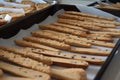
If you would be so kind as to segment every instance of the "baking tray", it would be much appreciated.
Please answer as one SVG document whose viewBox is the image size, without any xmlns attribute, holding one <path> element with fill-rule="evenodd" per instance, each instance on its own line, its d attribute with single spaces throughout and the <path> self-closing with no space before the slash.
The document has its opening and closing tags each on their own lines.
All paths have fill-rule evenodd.
<svg viewBox="0 0 120 80">
<path fill-rule="evenodd" d="M 96 8 L 106 12 L 110 13 L 116 16 L 119 16 L 120 18 L 120 10 L 110 9 L 100 8 Z M 94 6 L 99 4 L 98 3 L 98 2 L 94 2 L 94 3 L 87 5 L 90 6 L 96 7 Z"/>
<path fill-rule="evenodd" d="M 52 15 L 56 12 L 61 9 L 63 9 L 67 11 L 71 11 L 71 10 L 75 11 L 79 11 L 77 7 L 73 5 L 65 5 L 55 4 L 57 5 L 50 6 L 42 10 L 38 11 L 35 12 L 35 13 L 28 15 L 30 16 L 25 16 L 24 18 L 17 20 L 12 23 L 7 24 L 1 27 L 0 30 L 0 37 L 3 38 L 10 38 L 17 34 L 20 30 L 25 30 L 29 28 L 34 24 L 39 23 L 46 19 L 49 15 Z M 120 45 L 120 39 L 116 44 L 116 45 L 109 56 L 108 57 L 104 64 L 102 66 L 94 80 L 101 80 L 101 79 L 103 75 L 110 63 L 116 52 L 116 50 L 117 52 Z"/>
</svg>

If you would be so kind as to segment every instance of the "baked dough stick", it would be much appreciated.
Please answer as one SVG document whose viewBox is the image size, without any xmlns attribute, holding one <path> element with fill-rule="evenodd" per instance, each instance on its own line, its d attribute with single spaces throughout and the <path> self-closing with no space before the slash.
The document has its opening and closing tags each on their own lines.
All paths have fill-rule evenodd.
<svg viewBox="0 0 120 80">
<path fill-rule="evenodd" d="M 55 35 L 56 33 L 58 37 L 58 35 L 66 37 L 66 39 L 75 39 L 74 43 L 76 40 L 89 43 L 95 45 L 99 46 L 110 47 L 112 48 L 116 45 L 113 43 L 107 42 L 94 40 L 80 37 L 69 34 L 67 34 L 59 32 L 47 30 L 42 31 L 45 32 L 48 34 Z M 104 36 L 111 37 L 109 35 L 101 35 Z M 95 36 L 99 36 L 99 34 L 98 34 Z M 39 35 L 38 34 L 38 36 L 39 36 Z M 43 36 L 44 36 L 44 35 L 43 34 Z M 46 36 L 46 38 L 47 38 L 47 37 Z"/>
<path fill-rule="evenodd" d="M 16 75 L 20 77 L 29 78 L 33 78 L 39 80 L 50 80 L 50 75 L 48 75 L 48 74 L 37 71 L 23 67 L 14 65 L 12 64 L 1 61 L 0 62 L 0 68 L 3 69 L 3 70 L 8 72 L 14 75 Z"/>
<path fill-rule="evenodd" d="M 105 35 L 109 35 L 113 37 L 119 37 L 120 35 L 120 33 L 108 31 L 101 32 L 103 31 L 100 32 L 92 31 L 89 33 L 96 34 Z"/>
<path fill-rule="evenodd" d="M 87 38 L 90 39 L 96 40 L 103 41 L 113 42 L 113 39 L 108 37 L 96 36 L 93 34 L 94 35 L 88 34 Z"/>
<path fill-rule="evenodd" d="M 11 52 L 22 55 L 22 56 L 31 58 L 44 63 L 48 65 L 51 65 L 52 64 L 52 60 L 51 62 L 50 58 L 47 57 L 39 54 L 37 54 L 30 52 L 24 50 L 11 47 L 4 46 L 0 46 L 0 49 Z"/>
<path fill-rule="evenodd" d="M 27 36 L 23 38 L 24 40 L 36 43 L 45 45 L 56 48 L 64 50 L 69 50 L 70 49 L 70 45 L 66 44 L 63 42 L 59 42 L 55 40 L 48 39 L 35 37 L 29 36 Z"/>
<path fill-rule="evenodd" d="M 26 58 L 16 54 L 12 53 L 2 50 L 0 50 L 0 59 L 4 59 L 8 61 L 12 62 L 25 67 L 31 68 L 35 70 L 49 74 L 57 74 L 52 70 L 54 69 L 52 69 L 48 66 L 43 64 L 43 63 L 38 62 L 29 58 Z M 66 80 L 66 76 L 69 80 L 70 77 L 70 80 L 75 80 L 76 79 L 76 80 L 80 80 L 81 79 L 77 79 L 75 77 L 75 79 L 71 79 L 70 74 L 66 75 L 59 74 L 61 73 L 65 73 L 68 74 L 64 71 L 61 71 L 58 73 L 58 76 L 61 76 L 57 78 L 59 78 L 65 80 Z M 56 69 L 56 71 L 60 71 L 59 70 Z M 55 75 L 51 75 L 54 77 L 55 77 Z M 76 70 L 75 72 L 77 72 Z M 79 76 L 81 76 L 80 74 Z"/>
<path fill-rule="evenodd" d="M 0 78 L 3 75 L 3 71 L 0 69 Z M 1 67 L 0 67 L 1 68 Z"/>
<path fill-rule="evenodd" d="M 99 19 L 109 20 L 112 21 L 116 19 L 112 17 L 106 17 L 100 16 L 93 14 L 86 13 L 73 11 L 67 11 L 64 13 L 68 14 L 81 16 L 94 18 Z"/>
<path fill-rule="evenodd" d="M 53 62 L 54 65 L 65 67 L 78 68 L 82 68 L 86 69 L 89 65 L 88 62 L 82 60 L 68 59 L 55 57 L 49 57 Z"/>
<path fill-rule="evenodd" d="M 110 24 L 114 25 L 118 25 L 119 27 L 120 23 L 119 22 L 113 21 L 102 20 L 93 18 L 85 17 L 72 15 L 66 14 L 59 14 L 58 17 L 59 18 L 71 19 L 78 20 L 87 21 L 99 23 L 105 24 L 109 24 L 112 25 Z"/>
<path fill-rule="evenodd" d="M 74 26 L 78 26 L 86 29 L 93 30 L 98 30 L 98 31 L 102 29 L 101 27 L 96 26 L 92 25 L 88 25 L 87 23 L 87 25 L 82 22 L 78 22 L 78 20 L 65 19 L 59 18 L 57 22 L 59 23 L 72 25 Z"/>
<path fill-rule="evenodd" d="M 14 54 L 14 53 L 3 50 L 0 49 L 0 59 L 12 62 L 21 66 L 25 67 L 36 70 L 42 72 L 49 74 L 50 74 L 51 71 L 50 66 L 48 66 L 44 64 L 41 62 L 39 62 L 35 60 L 21 56 L 22 55 Z"/>
<path fill-rule="evenodd" d="M 87 33 L 86 35 L 86 32 L 77 30 L 75 30 L 68 28 L 59 26 L 47 25 L 40 25 L 39 27 L 40 29 L 44 29 L 55 30 L 56 31 L 68 33 L 79 36 L 86 37 Z"/>
<path fill-rule="evenodd" d="M 101 59 L 93 57 L 87 56 L 82 56 L 79 54 L 72 53 L 68 54 L 64 53 L 60 52 L 62 53 L 48 51 L 40 49 L 30 48 L 22 48 L 26 51 L 27 49 L 27 51 L 40 54 L 48 56 L 58 57 L 70 59 L 81 60 L 87 61 L 88 62 L 92 64 L 99 65 L 103 64 L 104 61 Z"/>
<path fill-rule="evenodd" d="M 88 30 L 77 26 L 74 26 L 66 24 L 59 23 L 55 22 L 57 23 L 52 23 L 52 25 L 60 26 L 67 27 L 73 29 L 82 31 L 89 32 Z"/>
<path fill-rule="evenodd" d="M 103 23 L 102 24 L 97 22 L 92 22 L 91 20 L 93 19 L 89 18 L 83 17 L 73 15 L 65 14 L 61 14 L 57 16 L 59 17 L 57 18 L 63 19 L 76 20 L 78 22 L 76 23 L 81 23 L 85 25 L 90 25 L 97 26 L 103 28 L 101 27 L 105 28 L 103 27 L 108 28 L 115 28 L 116 27 L 115 24 L 110 24 L 112 25 Z"/>
<path fill-rule="evenodd" d="M 54 78 L 62 80 L 87 80 L 86 72 L 82 69 L 78 68 L 68 68 L 70 69 L 66 69 L 60 70 L 52 69 L 52 76 L 54 76 Z M 64 76 L 65 75 L 67 76 Z"/>
<path fill-rule="evenodd" d="M 58 52 L 60 52 L 60 50 L 50 47 L 43 45 L 42 45 L 35 43 L 30 42 L 22 40 L 16 40 L 14 41 L 15 43 L 16 44 L 23 47 L 31 47 L 35 48 L 48 50 Z"/>
<path fill-rule="evenodd" d="M 79 41 L 72 39 L 68 39 L 68 38 L 61 35 L 62 36 L 55 35 L 48 32 L 40 31 L 35 31 L 31 33 L 33 34 L 31 35 L 38 37 L 44 37 L 45 38 L 57 40 L 63 42 L 63 41 L 67 44 L 74 46 L 85 47 L 91 47 L 91 44 L 87 43 L 88 42 Z"/>
<path fill-rule="evenodd" d="M 73 52 L 85 54 L 94 55 L 107 56 L 110 54 L 110 51 L 106 51 L 98 49 L 88 48 L 71 48 L 71 50 L 69 51 Z"/>
<path fill-rule="evenodd" d="M 108 28 L 103 28 L 102 31 L 114 32 L 119 33 L 120 33 L 120 29 L 116 29 Z"/>
</svg>

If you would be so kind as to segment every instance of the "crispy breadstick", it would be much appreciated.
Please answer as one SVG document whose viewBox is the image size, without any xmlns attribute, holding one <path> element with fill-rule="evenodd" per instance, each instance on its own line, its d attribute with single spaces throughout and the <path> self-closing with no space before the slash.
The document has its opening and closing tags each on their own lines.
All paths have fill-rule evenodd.
<svg viewBox="0 0 120 80">
<path fill-rule="evenodd" d="M 52 60 L 51 62 L 50 58 L 47 57 L 42 55 L 31 53 L 33 52 L 29 52 L 25 50 L 15 48 L 11 47 L 4 46 L 0 46 L 0 49 L 11 52 L 19 54 L 25 57 L 29 57 L 36 60 L 44 63 L 48 65 L 51 65 L 52 64 Z"/>
<path fill-rule="evenodd" d="M 86 37 L 89 39 L 97 40 L 104 41 L 113 42 L 113 39 L 111 38 L 99 36 L 91 35 L 90 34 Z"/>
<path fill-rule="evenodd" d="M 60 26 L 67 27 L 73 29 L 82 31 L 89 32 L 88 30 L 77 26 L 74 26 L 66 24 L 59 23 L 55 22 L 57 23 L 52 23 L 52 25 Z"/>
<path fill-rule="evenodd" d="M 64 53 L 60 52 L 62 53 L 48 51 L 39 49 L 30 48 L 26 48 L 23 50 L 29 50 L 31 52 L 40 54 L 48 56 L 58 57 L 70 59 L 81 60 L 87 61 L 88 62 L 92 64 L 100 65 L 103 64 L 104 61 L 101 59 L 93 57 L 85 56 L 81 56 L 80 54 L 70 53 L 71 54 Z"/>
<path fill-rule="evenodd" d="M 85 17 L 72 15 L 66 14 L 59 14 L 58 16 L 59 18 L 63 18 L 67 19 L 65 18 L 78 20 L 86 21 L 90 21 L 99 23 L 108 24 L 118 25 L 119 27 L 120 23 L 118 22 L 113 21 L 103 20 L 93 18 Z"/>
<path fill-rule="evenodd" d="M 0 69 L 0 78 L 3 75 L 3 71 Z M 1 67 L 0 67 L 1 68 Z"/>
<path fill-rule="evenodd" d="M 57 36 L 59 35 L 62 36 L 62 38 L 65 37 L 66 39 L 77 39 L 77 41 L 87 42 L 94 45 L 97 45 L 98 46 L 110 47 L 110 48 L 113 48 L 115 45 L 114 43 L 110 43 L 111 42 L 97 41 L 97 40 L 87 39 L 88 38 L 78 37 L 78 36 L 75 36 L 70 34 L 65 34 L 66 33 L 56 32 L 56 31 L 51 31 L 51 30 L 44 30 L 43 32 L 49 33 L 47 33 L 52 35 L 57 35 Z M 102 35 L 106 37 L 111 37 L 109 35 Z M 45 38 L 50 38 L 45 36 Z M 54 39 L 53 37 L 52 39 Z M 98 35 L 99 36 L 99 34 Z M 58 38 L 56 40 L 57 40 Z M 36 34 L 37 35 L 37 34 Z M 43 35 L 44 36 L 44 35 Z M 96 35 L 97 36 L 97 35 Z M 75 41 L 74 42 L 75 42 Z"/>
<path fill-rule="evenodd" d="M 93 14 L 86 13 L 73 11 L 65 11 L 66 14 L 76 15 L 81 16 L 94 18 L 99 19 L 103 19 L 112 21 L 116 19 L 112 17 L 106 17 L 100 16 Z"/>
<path fill-rule="evenodd" d="M 67 69 L 63 70 L 52 69 L 48 66 L 47 65 L 43 65 L 42 63 L 36 61 L 29 58 L 26 58 L 16 54 L 12 53 L 2 50 L 0 50 L 0 59 L 4 59 L 11 62 L 15 63 L 22 66 L 34 69 L 38 71 L 43 72 L 50 74 L 52 74 L 53 77 L 56 77 L 56 74 L 58 79 L 67 80 L 65 79 L 73 80 L 77 80 L 81 79 L 81 75 L 83 79 L 84 80 L 88 79 L 86 78 L 86 74 L 84 70 L 79 68 L 76 72 L 76 70 L 77 69 L 72 69 L 75 70 L 74 72 L 77 74 L 75 75 L 73 75 L 75 74 L 69 70 L 69 72 Z M 66 70 L 67 71 L 70 73 L 72 73 L 70 74 L 75 76 L 74 78 L 72 77 L 68 74 L 67 74 Z M 83 73 L 79 74 L 81 73 L 76 73 L 77 72 L 80 70 L 81 72 L 81 69 Z M 67 75 L 63 75 L 63 73 L 65 74 Z M 60 71 L 59 72 L 59 73 L 56 72 Z"/>
<path fill-rule="evenodd" d="M 69 51 L 74 52 L 86 54 L 93 55 L 108 56 L 109 55 L 111 51 L 106 51 L 98 49 L 95 49 L 91 48 L 93 49 L 89 48 L 71 48 L 71 50 Z"/>
<path fill-rule="evenodd" d="M 0 49 L 0 59 L 3 59 L 14 63 L 20 65 L 24 67 L 30 68 L 35 70 L 49 74 L 51 73 L 51 71 L 50 67 L 42 63 L 29 58 L 22 57 L 21 55 L 15 54 L 14 53 L 3 50 Z"/>
<path fill-rule="evenodd" d="M 88 47 L 91 47 L 91 44 L 81 41 L 73 40 L 75 39 L 68 39 L 65 37 L 64 36 L 52 35 L 49 33 L 39 31 L 35 31 L 31 33 L 33 34 L 31 35 L 38 37 L 42 37 L 46 38 L 53 39 L 60 41 L 62 41 L 63 43 L 63 41 L 67 44 L 74 46 Z"/>
<path fill-rule="evenodd" d="M 107 31 L 105 32 L 106 31 L 102 32 L 98 32 L 90 31 L 90 33 L 95 34 L 107 35 L 114 36 L 112 37 L 120 36 L 120 33 Z"/>
<path fill-rule="evenodd" d="M 108 24 L 102 23 L 102 24 L 98 22 L 96 23 L 95 21 L 93 22 L 94 19 L 90 18 L 82 17 L 73 15 L 65 14 L 61 14 L 57 16 L 59 17 L 59 19 L 73 20 L 76 20 L 77 23 L 82 23 L 84 25 L 89 25 L 101 27 L 105 28 L 103 27 L 108 28 L 115 28 L 116 27 L 115 24 Z"/>
<path fill-rule="evenodd" d="M 60 50 L 50 47 L 38 44 L 26 41 L 22 40 L 16 40 L 14 41 L 15 43 L 16 44 L 23 47 L 31 47 L 35 48 L 48 50 L 52 51 L 59 52 Z"/>
<path fill-rule="evenodd" d="M 15 75 L 16 75 L 20 77 L 30 78 L 34 79 L 32 78 L 39 80 L 50 80 L 50 76 L 47 74 L 37 71 L 23 67 L 19 66 L 13 65 L 12 64 L 1 61 L 0 62 L 0 66 L 2 70 L 3 68 L 3 70 Z"/>
<path fill-rule="evenodd" d="M 47 25 L 40 25 L 39 28 L 42 29 L 48 29 L 62 32 L 73 34 L 79 36 L 85 37 L 86 36 L 86 32 L 77 30 L 69 29 L 71 28 L 67 28 L 63 27 L 65 28 L 59 26 Z"/>
<path fill-rule="evenodd" d="M 52 77 L 53 75 L 56 79 L 67 80 L 87 80 L 86 72 L 82 69 L 78 68 L 69 68 L 71 69 L 66 69 L 60 70 L 52 69 Z"/>
<path fill-rule="evenodd" d="M 114 32 L 119 33 L 120 33 L 120 29 L 116 29 L 108 28 L 103 28 L 102 31 Z"/>
<path fill-rule="evenodd" d="M 111 38 L 113 37 L 107 34 L 93 34 L 89 33 L 91 34 L 87 34 L 93 36 L 97 36 L 109 38 Z"/>
<path fill-rule="evenodd" d="M 86 29 L 95 30 L 101 30 L 102 28 L 97 26 L 85 24 L 82 22 L 78 22 L 78 20 L 65 19 L 60 18 L 60 20 L 59 18 L 57 22 L 65 24 L 73 25 L 74 26 L 78 26 Z"/>
<path fill-rule="evenodd" d="M 85 61 L 81 60 L 69 59 L 62 58 L 54 57 L 49 57 L 53 62 L 53 64 L 58 66 L 69 67 L 74 68 L 72 67 L 77 68 L 82 68 L 86 69 L 87 68 L 89 64 Z"/>
<path fill-rule="evenodd" d="M 70 49 L 70 45 L 66 44 L 62 42 L 60 42 L 53 40 L 42 38 L 35 37 L 29 36 L 27 36 L 23 38 L 24 40 L 33 42 L 42 44 L 52 47 L 65 50 L 69 50 Z"/>
</svg>

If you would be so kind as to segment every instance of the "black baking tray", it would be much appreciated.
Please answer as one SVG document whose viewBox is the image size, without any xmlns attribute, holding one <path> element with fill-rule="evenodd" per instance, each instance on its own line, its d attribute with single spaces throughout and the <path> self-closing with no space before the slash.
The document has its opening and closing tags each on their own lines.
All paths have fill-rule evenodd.
<svg viewBox="0 0 120 80">
<path fill-rule="evenodd" d="M 120 10 L 112 9 L 100 8 L 96 8 L 106 12 L 110 13 L 116 16 L 120 17 Z M 100 4 L 97 2 L 95 2 L 90 4 L 87 6 L 92 6 L 95 7 L 93 6 Z"/>
<path fill-rule="evenodd" d="M 50 15 L 52 15 L 56 12 L 61 9 L 63 9 L 67 11 L 80 11 L 75 7 L 77 6 L 71 5 L 67 5 L 59 4 L 55 4 L 57 5 L 53 5 L 46 8 L 42 10 L 34 12 L 35 13 L 28 15 L 30 16 L 24 16 L 26 17 L 17 20 L 11 23 L 9 23 L 5 25 L 1 26 L 0 31 L 0 38 L 8 38 L 12 37 L 17 34 L 20 30 L 24 29 L 25 30 L 31 27 L 33 24 L 38 23 L 42 21 L 48 17 Z M 104 74 L 104 73 L 109 65 L 116 52 L 117 51 L 118 51 L 120 44 L 120 39 L 116 44 L 116 45 L 107 59 L 101 68 L 94 80 L 101 80 L 101 79 Z M 120 17 L 120 14 L 119 15 Z"/>
</svg>

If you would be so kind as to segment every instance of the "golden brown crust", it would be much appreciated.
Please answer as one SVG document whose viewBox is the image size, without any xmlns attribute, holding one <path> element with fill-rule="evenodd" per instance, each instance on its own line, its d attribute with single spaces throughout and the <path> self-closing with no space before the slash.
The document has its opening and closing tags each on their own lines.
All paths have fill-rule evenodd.
<svg viewBox="0 0 120 80">
<path fill-rule="evenodd" d="M 65 50 L 69 50 L 70 49 L 70 45 L 66 44 L 62 42 L 59 42 L 54 40 L 42 38 L 35 37 L 29 36 L 27 36 L 23 38 L 24 40 L 33 42 L 45 45 L 56 48 Z"/>
<path fill-rule="evenodd" d="M 73 68 L 69 69 L 65 69 L 61 70 L 52 69 L 52 74 L 56 79 L 67 80 L 87 80 L 87 76 L 85 71 L 83 69 L 77 68 Z"/>
<path fill-rule="evenodd" d="M 48 50 L 52 51 L 59 52 L 60 50 L 50 47 L 43 45 L 39 44 L 26 41 L 22 40 L 16 40 L 14 41 L 15 43 L 16 44 L 23 47 L 31 47 L 35 48 Z"/>
<path fill-rule="evenodd" d="M 51 5 L 47 3 L 37 3 L 36 5 L 35 3 L 36 10 L 40 10 L 49 6 Z"/>
<path fill-rule="evenodd" d="M 11 47 L 4 46 L 0 46 L 0 49 L 11 52 L 22 55 L 22 56 L 31 58 L 44 63 L 48 65 L 51 65 L 52 64 L 52 60 L 51 62 L 50 58 L 47 57 L 42 55 L 33 53 L 28 51 L 27 49 L 23 50 L 24 49 L 19 49 Z"/>
<path fill-rule="evenodd" d="M 57 31 L 62 32 L 73 34 L 79 36 L 85 37 L 86 36 L 86 32 L 77 30 L 69 29 L 71 28 L 65 28 L 64 26 L 64 28 L 60 26 L 47 25 L 40 25 L 39 28 L 42 29 L 46 29 L 53 30 Z"/>
<path fill-rule="evenodd" d="M 81 16 L 94 18 L 99 19 L 108 20 L 112 21 L 116 19 L 112 17 L 107 17 L 99 16 L 94 14 L 90 14 L 81 12 L 71 11 L 67 11 L 64 13 L 68 14 Z"/>
<path fill-rule="evenodd" d="M 71 48 L 71 50 L 69 51 L 73 52 L 85 54 L 94 55 L 107 56 L 109 55 L 111 51 L 106 51 L 98 49 L 88 48 Z"/>
<path fill-rule="evenodd" d="M 19 76 L 20 77 L 32 78 L 42 80 L 50 80 L 50 76 L 47 74 L 37 71 L 23 67 L 14 65 L 12 64 L 1 61 L 0 62 L 0 66 L 3 70 L 15 75 Z"/>
<path fill-rule="evenodd" d="M 54 65 L 66 67 L 77 68 L 82 68 L 86 69 L 89 65 L 86 61 L 81 60 L 69 59 L 62 58 L 58 57 L 60 58 L 56 57 L 49 57 L 53 62 Z"/>
<path fill-rule="evenodd" d="M 60 36 L 56 35 L 53 34 L 53 33 L 46 31 L 40 32 L 42 31 L 35 31 L 31 33 L 33 34 L 31 35 L 38 37 L 42 37 L 46 38 L 53 39 L 64 42 L 67 44 L 74 46 L 85 47 L 91 47 L 91 44 L 87 43 L 88 42 L 79 41 L 72 39 L 66 37 L 61 35 L 62 36 L 58 35 Z"/>
<path fill-rule="evenodd" d="M 78 26 L 86 29 L 93 30 L 98 30 L 98 31 L 103 28 L 100 28 L 102 27 L 91 25 L 89 25 L 83 22 L 79 22 L 81 21 L 77 22 L 79 21 L 77 20 L 65 19 L 59 18 L 57 22 L 65 24 L 73 25 L 74 26 Z"/>
<path fill-rule="evenodd" d="M 48 74 L 50 74 L 51 71 L 50 66 L 48 66 L 42 63 L 32 59 L 21 56 L 22 55 L 15 54 L 11 52 L 10 52 L 0 49 L 0 59 L 2 59 L 3 61 L 3 59 L 14 63 L 20 65 L 24 67 L 30 68 L 34 70 L 41 71 L 39 72 L 44 72 Z"/>
</svg>

